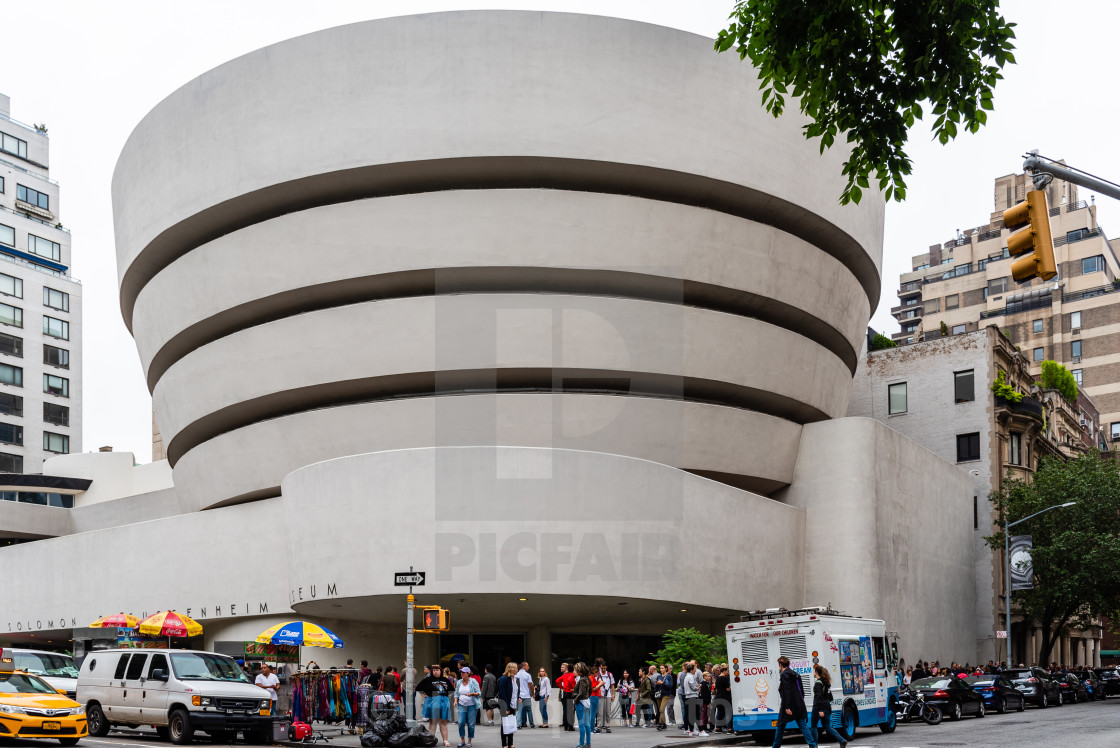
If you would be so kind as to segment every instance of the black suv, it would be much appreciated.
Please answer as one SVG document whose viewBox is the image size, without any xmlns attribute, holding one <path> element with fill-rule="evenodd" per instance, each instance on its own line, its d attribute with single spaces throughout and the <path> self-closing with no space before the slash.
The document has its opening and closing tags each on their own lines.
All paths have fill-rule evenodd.
<svg viewBox="0 0 1120 748">
<path fill-rule="evenodd" d="M 1120 673 L 1115 667 L 1110 668 L 1096 668 L 1094 671 L 1100 679 L 1103 685 L 1106 696 L 1111 696 L 1120 694 Z"/>
<path fill-rule="evenodd" d="M 1015 686 L 1023 695 L 1026 701 L 1033 703 L 1041 708 L 1062 704 L 1062 696 L 1060 687 L 1047 671 L 1037 667 L 1015 668 L 1006 670 L 1003 674 L 1012 681 Z"/>
</svg>

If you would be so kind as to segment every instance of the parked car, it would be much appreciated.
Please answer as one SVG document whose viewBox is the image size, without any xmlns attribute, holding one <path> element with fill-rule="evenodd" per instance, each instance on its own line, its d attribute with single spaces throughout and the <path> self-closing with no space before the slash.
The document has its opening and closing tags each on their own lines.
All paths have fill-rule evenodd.
<svg viewBox="0 0 1120 748">
<path fill-rule="evenodd" d="M 974 690 L 982 695 L 988 708 L 1002 714 L 1013 709 L 1020 712 L 1024 711 L 1025 697 L 1005 675 L 985 675 L 971 677 L 964 679 Z"/>
<path fill-rule="evenodd" d="M 112 725 L 153 725 L 160 737 L 180 745 L 190 743 L 196 730 L 206 732 L 214 742 L 230 742 L 237 731 L 243 732 L 247 743 L 263 744 L 273 739 L 269 692 L 249 682 L 236 662 L 224 655 L 204 651 L 156 649 L 121 649 L 92 651 L 82 662 L 77 685 L 78 701 L 84 705 L 90 737 L 105 737 Z"/>
<path fill-rule="evenodd" d="M 984 717 L 986 712 L 985 698 L 978 693 L 963 679 L 953 676 L 935 676 L 933 677 L 920 679 L 911 683 L 911 687 L 921 693 L 927 703 L 937 707 L 952 720 L 958 720 L 965 714 L 972 714 L 978 717 Z"/>
<path fill-rule="evenodd" d="M 1100 678 L 1102 682 L 1106 696 L 1120 695 L 1120 671 L 1113 667 L 1111 668 L 1098 668 L 1093 670 Z"/>
<path fill-rule="evenodd" d="M 1090 670 L 1080 671 L 1079 674 L 1086 687 L 1090 700 L 1104 700 L 1106 697 L 1106 692 L 1104 684 L 1100 677 L 1095 671 Z"/>
<path fill-rule="evenodd" d="M 56 689 L 64 690 L 71 699 L 75 698 L 76 693 L 78 670 L 72 657 L 68 655 L 48 651 L 16 648 L 5 648 L 5 655 L 13 658 L 15 669 L 37 675 Z"/>
<path fill-rule="evenodd" d="M 1078 703 L 1085 702 L 1089 700 L 1087 689 L 1084 683 L 1073 673 L 1058 673 L 1053 676 L 1062 691 L 1062 698 L 1064 703 Z"/>
<path fill-rule="evenodd" d="M 1004 673 L 1021 693 L 1027 701 L 1043 708 L 1054 705 L 1061 705 L 1062 701 L 1061 690 L 1056 681 L 1052 679 L 1047 671 L 1037 667 L 1007 669 Z"/>
</svg>

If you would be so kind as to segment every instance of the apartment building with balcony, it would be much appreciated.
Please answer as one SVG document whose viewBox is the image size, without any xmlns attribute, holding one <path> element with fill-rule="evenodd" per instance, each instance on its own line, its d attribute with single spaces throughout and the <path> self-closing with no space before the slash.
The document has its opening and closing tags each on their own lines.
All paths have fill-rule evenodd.
<svg viewBox="0 0 1120 748">
<path fill-rule="evenodd" d="M 9 97 L 0 94 L 0 473 L 39 473 L 47 457 L 81 451 L 81 283 L 71 275 L 71 235 L 61 222 L 59 184 L 49 176 L 49 141 L 45 127 L 28 125 L 11 118 Z M 9 480 L 0 485 L 0 499 L 38 503 L 58 503 L 59 495 L 13 490 Z"/>
<path fill-rule="evenodd" d="M 1100 420 L 1092 399 L 1081 392 L 1073 403 L 1056 390 L 1041 389 L 1032 374 L 1034 363 L 1026 352 L 1019 351 L 993 323 L 982 329 L 867 353 L 859 361 L 847 416 L 876 419 L 967 472 L 973 480 L 972 526 L 976 603 L 975 608 L 976 660 L 1008 659 L 995 632 L 1004 628 L 1004 568 L 1002 552 L 993 552 L 984 541 L 999 520 L 986 496 L 1008 477 L 1030 480 L 1042 457 L 1075 458 L 1101 442 Z M 1065 636 L 1052 658 L 1066 663 L 1100 664 L 1100 626 L 1094 626 Z M 1037 664 L 1042 632 L 1013 611 L 1011 644 L 1013 661 Z M 1004 380 L 1024 397 L 1017 403 L 995 395 L 990 385 L 1002 372 Z"/>
<path fill-rule="evenodd" d="M 902 329 L 891 338 L 901 345 L 974 331 L 994 324 L 1028 357 L 1031 375 L 1039 377 L 1043 359 L 1063 363 L 1099 409 L 1110 440 L 1120 440 L 1120 283 L 1120 263 L 1097 217 L 1097 206 L 1080 198 L 1077 186 L 1056 179 L 1046 188 L 1058 275 L 1049 281 L 1034 280 L 1021 284 L 1012 280 L 1007 241 L 1010 232 L 1002 225 L 1002 212 L 1023 200 L 1032 186 L 1028 174 L 1012 174 L 995 179 L 994 208 L 988 224 L 959 232 L 957 237 L 912 258 L 912 271 L 900 275 L 899 305 L 891 310 Z"/>
</svg>

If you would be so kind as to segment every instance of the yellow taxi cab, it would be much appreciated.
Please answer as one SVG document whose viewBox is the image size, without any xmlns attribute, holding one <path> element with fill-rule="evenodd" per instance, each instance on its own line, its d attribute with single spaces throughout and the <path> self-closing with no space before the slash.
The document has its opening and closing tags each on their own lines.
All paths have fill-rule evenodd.
<svg viewBox="0 0 1120 748">
<path fill-rule="evenodd" d="M 80 738 L 87 735 L 87 724 L 83 706 L 58 691 L 40 677 L 15 669 L 13 657 L 0 648 L 0 740 L 7 738 L 57 738 L 62 745 L 69 746 L 76 744 Z"/>
</svg>

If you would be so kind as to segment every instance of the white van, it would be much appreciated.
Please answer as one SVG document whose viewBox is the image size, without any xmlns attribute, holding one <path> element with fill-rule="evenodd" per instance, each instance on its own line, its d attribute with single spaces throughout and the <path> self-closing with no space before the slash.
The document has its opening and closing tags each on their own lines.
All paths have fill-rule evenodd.
<svg viewBox="0 0 1120 748">
<path fill-rule="evenodd" d="M 84 660 L 78 677 L 77 701 L 85 706 L 90 736 L 103 737 L 113 725 L 154 725 L 161 737 L 177 744 L 189 744 L 196 730 L 205 732 L 217 742 L 229 742 L 241 730 L 248 742 L 262 744 L 272 739 L 269 692 L 252 684 L 232 658 L 211 652 L 171 649 L 119 649 L 93 651 Z"/>
<path fill-rule="evenodd" d="M 54 652 L 39 650 L 6 648 L 5 653 L 13 656 L 13 667 L 40 677 L 56 689 L 64 690 L 69 697 L 73 699 L 76 693 L 78 672 L 75 662 L 71 656 Z"/>
</svg>

